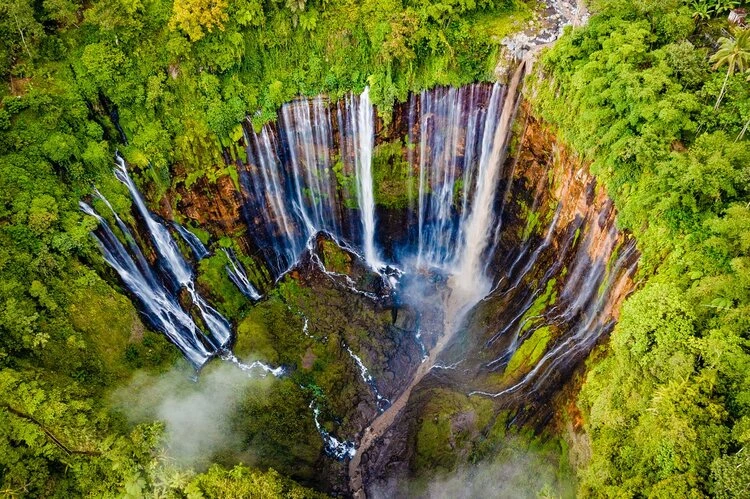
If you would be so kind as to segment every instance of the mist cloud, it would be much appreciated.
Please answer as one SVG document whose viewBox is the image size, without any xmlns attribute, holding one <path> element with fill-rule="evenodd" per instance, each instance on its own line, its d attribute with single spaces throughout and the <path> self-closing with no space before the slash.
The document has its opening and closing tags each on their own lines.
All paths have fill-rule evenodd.
<svg viewBox="0 0 750 499">
<path fill-rule="evenodd" d="M 426 496 L 430 499 L 510 498 L 560 497 L 555 488 L 556 479 L 553 467 L 536 457 L 520 453 L 512 458 L 512 460 L 480 464 L 460 470 L 443 479 L 430 483 Z"/>
<path fill-rule="evenodd" d="M 233 428 L 232 422 L 242 400 L 249 390 L 266 390 L 273 378 L 259 378 L 257 372 L 252 376 L 229 363 L 213 362 L 201 372 L 198 381 L 191 380 L 192 370 L 184 368 L 175 368 L 167 373 L 152 375 L 141 372 L 136 373 L 129 385 L 115 392 L 113 396 L 116 405 L 121 408 L 133 423 L 160 419 L 165 425 L 165 446 L 171 458 L 181 465 L 204 466 L 210 464 L 213 455 L 218 452 L 242 452 L 242 439 Z"/>
<path fill-rule="evenodd" d="M 558 460 L 544 451 L 537 452 L 530 450 L 516 437 L 510 436 L 496 455 L 481 463 L 459 467 L 456 471 L 431 477 L 424 477 L 413 479 L 391 477 L 387 482 L 374 485 L 368 492 L 368 499 L 389 499 L 393 497 L 405 497 L 425 499 L 505 499 L 566 497 L 576 489 L 572 477 L 561 478 L 558 473 Z"/>
</svg>

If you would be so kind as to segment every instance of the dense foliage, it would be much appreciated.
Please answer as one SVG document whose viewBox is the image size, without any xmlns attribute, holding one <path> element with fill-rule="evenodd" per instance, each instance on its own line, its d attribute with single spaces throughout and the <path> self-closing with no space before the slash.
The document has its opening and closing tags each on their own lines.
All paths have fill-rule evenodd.
<svg viewBox="0 0 750 499">
<path fill-rule="evenodd" d="M 213 467 L 201 474 L 175 468 L 161 452 L 161 425 L 130 426 L 108 405 L 108 395 L 138 368 L 159 373 L 181 360 L 162 337 L 146 330 L 130 302 L 98 276 L 108 273 L 88 235 L 94 223 L 83 218 L 76 203 L 97 184 L 124 214 L 129 200 L 110 173 L 114 149 L 123 151 L 154 200 L 174 182 L 224 174 L 219 145 L 239 136 L 238 123 L 250 113 L 255 126 L 274 118 L 278 105 L 299 95 L 326 92 L 335 97 L 370 84 L 373 100 L 384 109 L 414 89 L 488 79 L 496 61 L 499 41 L 530 9 L 517 0 L 237 0 L 43 0 L 6 0 L 0 6 L 0 147 L 0 495 L 51 497 L 121 494 L 202 497 L 257 495 L 303 497 L 312 495 L 275 473 Z M 621 225 L 637 234 L 642 254 L 642 288 L 627 302 L 606 356 L 592 365 L 579 399 L 591 440 L 591 459 L 580 473 L 582 493 L 593 496 L 738 497 L 750 495 L 750 332 L 750 154 L 746 135 L 750 122 L 750 31 L 727 26 L 726 12 L 738 2 L 705 0 L 591 0 L 595 14 L 587 26 L 570 31 L 544 58 L 530 95 L 538 112 L 588 161 L 618 205 Z M 256 311 L 264 320 L 245 321 L 247 348 L 261 350 L 274 321 L 288 320 L 274 300 Z M 290 437 L 261 410 L 244 432 L 269 445 Z M 334 353 L 320 348 L 315 380 L 330 392 L 335 390 Z M 391 207 L 406 203 L 380 178 L 378 200 Z M 214 284 L 224 261 L 205 261 L 204 278 Z M 419 458 L 443 454 L 432 440 L 423 438 Z M 426 435 L 447 425 L 447 416 L 419 429 Z M 278 405 L 286 404 L 289 382 L 274 389 Z M 381 147 L 376 160 L 393 163 L 394 152 Z M 222 305 L 233 318 L 242 305 L 227 302 Z M 288 404 L 290 420 L 307 401 Z"/>
<path fill-rule="evenodd" d="M 750 116 L 750 85 L 744 72 L 748 65 L 748 30 L 729 26 L 722 7 L 720 17 L 695 15 L 696 8 L 707 2 L 599 0 L 591 3 L 595 13 L 586 27 L 571 30 L 544 57 L 532 94 L 536 108 L 571 146 L 592 163 L 592 169 L 616 201 L 621 226 L 636 233 L 642 253 L 640 277 L 646 284 L 626 302 L 605 359 L 593 365 L 579 398 L 591 440 L 591 460 L 581 472 L 581 492 L 588 496 L 719 497 L 746 497 L 750 492 L 750 365 L 750 187 L 750 150 L 742 129 Z"/>
<path fill-rule="evenodd" d="M 17 10 L 26 14 L 18 25 L 8 16 L 3 43 L 7 56 L 0 66 L 0 74 L 11 78 L 18 94 L 35 88 L 49 96 L 52 85 L 95 113 L 119 111 L 119 122 L 131 145 L 121 148 L 131 163 L 145 167 L 150 161 L 152 180 L 163 188 L 170 182 L 169 166 L 178 161 L 201 173 L 220 161 L 218 142 L 242 134 L 237 124 L 248 114 L 253 114 L 256 125 L 274 118 L 277 107 L 298 95 L 327 92 L 335 96 L 370 85 L 375 104 L 390 104 L 396 97 L 404 99 L 408 90 L 438 84 L 457 84 L 486 78 L 492 71 L 499 40 L 511 27 L 502 13 L 518 10 L 515 0 L 350 2 L 260 1 L 218 2 L 199 0 L 133 2 L 117 0 L 100 1 L 87 8 L 73 2 L 63 2 L 65 15 L 56 2 L 46 2 L 38 13 L 25 0 L 17 0 Z M 78 180 L 87 178 L 81 163 L 99 163 L 108 156 L 99 148 L 73 140 L 72 130 L 62 131 L 47 148 L 57 150 L 53 157 Z M 88 130 L 90 141 L 102 141 L 101 132 Z M 106 129 L 108 139 L 118 139 L 116 130 Z M 84 106 L 74 116 L 82 119 L 88 112 Z"/>
</svg>

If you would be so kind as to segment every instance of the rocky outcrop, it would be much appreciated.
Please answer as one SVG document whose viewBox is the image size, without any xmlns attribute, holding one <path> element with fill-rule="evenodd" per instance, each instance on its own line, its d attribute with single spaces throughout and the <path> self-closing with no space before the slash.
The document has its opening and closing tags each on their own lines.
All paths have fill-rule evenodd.
<svg viewBox="0 0 750 499">
<path fill-rule="evenodd" d="M 180 184 L 177 189 L 177 195 L 176 208 L 179 213 L 190 220 L 196 225 L 204 228 L 214 234 L 240 235 L 246 231 L 246 225 L 242 217 L 242 202 L 235 185 L 229 175 L 217 177 L 215 182 L 209 182 L 204 176 L 189 188 L 185 188 L 184 184 Z"/>
<path fill-rule="evenodd" d="M 187 186 L 185 179 L 187 175 L 179 164 L 174 167 L 173 177 L 179 179 L 160 201 L 158 213 L 164 218 L 169 219 L 181 218 L 219 237 L 225 235 L 236 236 L 246 232 L 246 226 L 242 214 L 242 200 L 236 185 L 227 171 L 222 172 L 212 181 L 205 175 L 200 177 Z M 174 217 L 176 211 L 179 217 Z"/>
</svg>

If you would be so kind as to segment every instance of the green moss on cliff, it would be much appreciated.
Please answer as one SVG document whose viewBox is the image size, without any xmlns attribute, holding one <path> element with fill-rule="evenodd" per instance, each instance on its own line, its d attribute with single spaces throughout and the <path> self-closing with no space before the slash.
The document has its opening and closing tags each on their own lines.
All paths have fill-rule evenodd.
<svg viewBox="0 0 750 499">
<path fill-rule="evenodd" d="M 271 328 L 279 322 L 276 318 L 282 321 L 283 326 L 289 325 L 288 319 L 290 319 L 283 304 L 277 299 L 270 299 L 259 305 L 252 308 L 249 313 L 238 325 L 236 331 L 236 342 L 234 346 L 234 352 L 242 359 L 257 358 L 272 364 L 278 364 L 279 360 L 278 345 L 274 344 L 274 339 L 271 333 Z"/>
<path fill-rule="evenodd" d="M 482 429 L 489 424 L 493 415 L 493 403 L 485 398 L 471 397 L 446 389 L 434 389 L 420 395 L 420 399 L 424 397 L 428 400 L 420 413 L 415 440 L 416 445 L 413 466 L 418 471 L 434 470 L 453 471 L 459 462 L 466 461 Z"/>
<path fill-rule="evenodd" d="M 409 497 L 439 496 L 494 497 L 501 491 L 509 497 L 575 497 L 575 479 L 567 455 L 565 442 L 546 434 L 539 435 L 530 430 L 520 430 L 508 425 L 514 414 L 496 410 L 494 402 L 485 398 L 471 397 L 446 389 L 432 389 L 416 393 L 417 402 L 426 399 L 413 435 L 417 451 L 410 465 L 417 476 L 398 492 Z"/>
<path fill-rule="evenodd" d="M 304 286 L 288 275 L 265 299 L 253 307 L 245 318 L 239 323 L 236 343 L 234 349 L 237 355 L 244 360 L 260 360 L 277 365 L 287 366 L 290 378 L 300 385 L 317 387 L 323 395 L 322 417 L 337 417 L 341 420 L 335 427 L 343 426 L 350 432 L 359 430 L 349 424 L 347 419 L 353 408 L 352 401 L 369 396 L 370 388 L 362 382 L 357 368 L 343 345 L 348 346 L 362 357 L 375 377 L 382 375 L 380 367 L 385 364 L 391 344 L 384 341 L 380 332 L 387 326 L 390 316 L 388 312 L 377 313 L 357 297 L 343 291 L 318 284 Z"/>
<path fill-rule="evenodd" d="M 544 292 L 541 295 L 537 297 L 529 308 L 524 314 L 520 320 L 522 333 L 530 329 L 539 320 L 540 320 L 543 313 L 547 308 L 555 304 L 557 297 L 556 284 L 557 280 L 553 278 L 547 282 Z"/>
<path fill-rule="evenodd" d="M 133 305 L 125 296 L 116 294 L 101 281 L 97 279 L 92 286 L 77 293 L 76 300 L 68 305 L 73 327 L 88 338 L 94 349 L 92 357 L 100 361 L 100 375 L 110 378 L 109 382 L 127 378 L 134 368 L 164 369 L 172 365 L 180 358 L 180 354 L 162 335 L 154 333 L 146 329 Z M 72 334 L 68 340 L 68 355 L 83 347 Z M 69 360 L 74 360 L 75 354 Z"/>
<path fill-rule="evenodd" d="M 548 326 L 543 326 L 536 330 L 529 338 L 525 340 L 512 356 L 505 370 L 504 375 L 508 378 L 513 379 L 533 368 L 540 359 L 546 350 L 547 345 L 552 337 L 552 329 Z"/>
<path fill-rule="evenodd" d="M 237 327 L 237 337 L 234 350 L 237 355 L 244 359 L 259 359 L 272 364 L 284 363 L 292 365 L 296 364 L 298 352 L 304 351 L 303 344 L 305 340 L 302 334 L 303 321 L 299 315 L 292 312 L 275 291 L 265 300 L 255 305 L 239 323 Z"/>
<path fill-rule="evenodd" d="M 223 251 L 217 251 L 212 255 L 205 258 L 199 262 L 197 282 L 201 289 L 206 291 L 211 298 L 211 303 L 230 320 L 238 317 L 242 309 L 249 304 L 249 299 L 243 295 L 234 283 L 230 279 L 226 268 L 229 264 L 229 260 Z"/>
<path fill-rule="evenodd" d="M 343 162 L 339 159 L 333 163 L 332 169 L 336 177 L 338 188 L 341 192 L 345 207 L 349 209 L 354 209 L 358 208 L 357 193 L 357 185 L 356 178 L 353 173 L 347 173 Z"/>
<path fill-rule="evenodd" d="M 388 208 L 402 209 L 408 206 L 412 202 L 416 200 L 417 192 L 417 179 L 413 173 L 412 168 L 404 156 L 404 145 L 398 140 L 381 144 L 374 149 L 372 163 L 375 203 Z"/>
<path fill-rule="evenodd" d="M 351 256 L 345 251 L 340 248 L 335 242 L 326 239 L 321 242 L 323 262 L 326 268 L 331 271 L 344 274 L 348 274 L 350 270 L 350 266 L 352 262 Z"/>
<path fill-rule="evenodd" d="M 266 390 L 247 390 L 235 419 L 235 427 L 253 453 L 253 458 L 288 475 L 298 478 L 310 480 L 316 476 L 317 470 L 315 465 L 321 454 L 323 443 L 314 425 L 313 414 L 309 406 L 309 396 L 292 378 L 273 381 Z"/>
</svg>

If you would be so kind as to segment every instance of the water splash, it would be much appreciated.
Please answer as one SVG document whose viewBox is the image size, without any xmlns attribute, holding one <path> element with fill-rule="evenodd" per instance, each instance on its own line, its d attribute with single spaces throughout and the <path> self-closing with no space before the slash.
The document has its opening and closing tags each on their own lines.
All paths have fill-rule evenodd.
<svg viewBox="0 0 750 499">
<path fill-rule="evenodd" d="M 332 435 L 320 424 L 319 419 L 320 410 L 313 400 L 308 407 L 313 411 L 314 422 L 316 427 L 324 442 L 324 450 L 326 454 L 335 459 L 339 460 L 343 460 L 347 458 L 351 459 L 355 456 L 357 451 L 354 442 L 348 441 L 340 441 Z"/>
</svg>

